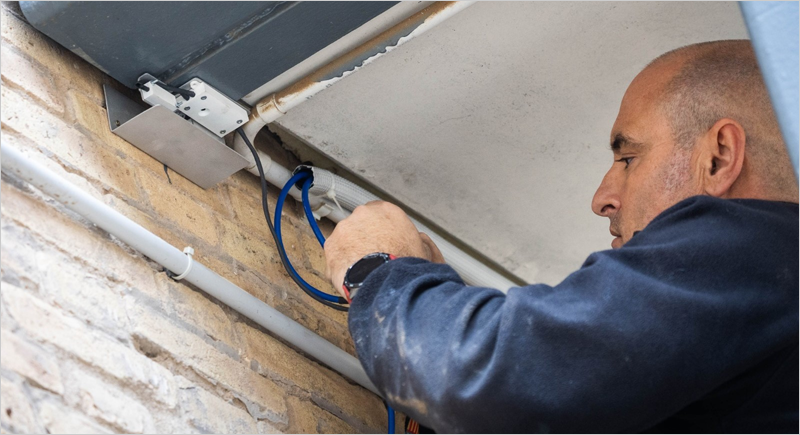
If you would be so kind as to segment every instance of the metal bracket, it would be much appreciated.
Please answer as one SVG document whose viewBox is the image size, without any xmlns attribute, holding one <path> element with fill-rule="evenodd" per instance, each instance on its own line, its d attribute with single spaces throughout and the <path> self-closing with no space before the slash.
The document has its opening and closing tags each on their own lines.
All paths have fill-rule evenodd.
<svg viewBox="0 0 800 435">
<path fill-rule="evenodd" d="M 200 79 L 195 77 L 179 88 L 172 87 L 160 81 L 148 72 L 140 76 L 138 80 L 142 86 L 138 86 L 143 100 L 152 106 L 159 105 L 174 111 L 179 111 L 204 127 L 219 137 L 222 137 L 246 122 L 248 118 L 248 110 Z"/>
<path fill-rule="evenodd" d="M 108 119 L 111 131 L 206 190 L 247 166 L 248 161 L 226 145 L 222 139 L 204 128 L 160 105 L 156 105 L 148 108 L 137 102 L 130 99 L 111 87 L 104 85 L 104 90 Z"/>
<path fill-rule="evenodd" d="M 187 100 L 178 95 L 176 104 L 180 111 L 193 119 L 220 137 L 232 131 L 247 121 L 248 117 L 248 111 L 234 101 L 204 82 L 198 78 L 194 78 L 179 88 L 193 91 L 196 95 Z"/>
</svg>

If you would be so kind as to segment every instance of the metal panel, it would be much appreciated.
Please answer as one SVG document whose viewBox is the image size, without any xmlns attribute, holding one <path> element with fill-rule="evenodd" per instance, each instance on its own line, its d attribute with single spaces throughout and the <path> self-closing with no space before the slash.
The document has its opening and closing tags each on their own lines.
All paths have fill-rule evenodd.
<svg viewBox="0 0 800 435">
<path fill-rule="evenodd" d="M 20 2 L 23 13 L 33 26 L 127 86 L 133 87 L 141 74 L 150 73 L 173 86 L 180 86 L 193 77 L 199 77 L 231 98 L 237 100 L 393 6 L 397 2 Z"/>
<path fill-rule="evenodd" d="M 131 143 L 204 189 L 210 188 L 247 165 L 247 160 L 226 146 L 218 137 L 167 109 L 161 106 L 153 106 L 146 110 L 139 104 L 129 99 L 114 89 L 104 85 L 108 119 L 111 131 Z"/>
</svg>

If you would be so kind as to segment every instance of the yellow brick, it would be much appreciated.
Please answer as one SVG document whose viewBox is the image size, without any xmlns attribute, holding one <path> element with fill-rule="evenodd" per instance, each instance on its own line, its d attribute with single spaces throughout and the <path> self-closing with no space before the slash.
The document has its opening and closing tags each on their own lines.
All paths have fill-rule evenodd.
<svg viewBox="0 0 800 435">
<path fill-rule="evenodd" d="M 305 232 L 301 235 L 302 245 L 307 259 L 308 259 L 310 268 L 321 277 L 325 277 L 326 267 L 326 261 L 323 249 L 314 235 Z"/>
<path fill-rule="evenodd" d="M 231 346 L 236 346 L 238 342 L 233 331 L 233 326 L 227 315 L 221 307 L 213 302 L 206 296 L 190 288 L 186 285 L 171 279 L 164 273 L 155 275 L 157 288 L 153 296 L 162 302 L 162 310 L 196 327 L 212 339 L 224 342 Z"/>
<path fill-rule="evenodd" d="M 303 276 L 307 275 L 309 273 L 306 269 L 303 250 L 303 246 L 300 241 L 299 236 L 299 231 L 297 227 L 287 224 L 281 228 L 282 238 L 288 256 L 296 270 Z"/>
<path fill-rule="evenodd" d="M 317 223 L 326 239 L 330 237 L 335 227 L 335 223 L 328 219 L 323 219 Z"/>
<path fill-rule="evenodd" d="M 321 409 L 309 401 L 299 399 L 295 397 L 290 397 L 288 401 L 289 407 L 289 432 L 309 434 L 314 433 L 322 434 L 327 433 L 357 433 L 358 431 L 337 417 Z"/>
<path fill-rule="evenodd" d="M 320 313 L 314 309 L 292 297 L 285 300 L 275 300 L 273 307 L 278 311 L 324 338 L 328 341 L 352 355 L 355 355 L 354 347 L 348 330 L 344 327 L 336 323 L 325 315 L 320 315 Z M 317 301 L 309 300 L 308 304 L 316 304 L 321 306 L 321 309 L 332 309 L 322 306 Z M 304 294 L 297 296 L 304 298 L 310 298 Z M 302 292 L 298 288 L 297 292 Z"/>
<path fill-rule="evenodd" d="M 50 151 L 56 155 L 67 165 L 86 174 L 87 177 L 110 187 L 135 200 L 139 198 L 139 192 L 132 167 L 61 120 L 4 85 L 0 90 L 2 97 L 0 118 L 5 126 L 19 133 L 34 142 L 41 148 Z"/>
<path fill-rule="evenodd" d="M 249 188 L 243 189 L 235 186 L 235 183 L 231 183 L 228 189 L 232 208 L 236 220 L 251 229 L 256 231 L 266 238 L 272 238 L 263 212 L 261 192 L 260 188 Z M 298 220 L 293 207 L 294 200 L 290 198 L 286 201 L 281 218 L 281 224 L 287 228 L 296 224 Z M 270 185 L 268 192 L 268 203 L 270 218 L 274 221 L 274 213 L 279 191 Z M 257 178 L 248 173 L 248 176 L 257 180 Z"/>
<path fill-rule="evenodd" d="M 271 237 L 262 208 L 260 191 L 249 189 L 246 191 L 233 186 L 229 186 L 228 191 L 235 220 L 245 226 L 257 232 L 263 237 L 267 238 Z M 268 197 L 270 216 L 271 220 L 274 216 L 275 197 L 270 193 Z"/>
<path fill-rule="evenodd" d="M 315 301 L 306 295 L 298 296 L 304 304 L 308 306 L 315 311 L 321 316 L 334 322 L 346 331 L 347 328 L 347 313 L 342 311 L 338 311 L 325 306 Z M 339 296 L 339 294 L 327 280 L 312 274 L 305 274 L 304 279 L 310 284 L 321 291 L 328 293 L 332 295 Z"/>
<path fill-rule="evenodd" d="M 131 159 L 140 165 L 153 171 L 159 171 L 163 170 L 163 165 L 155 159 L 112 132 L 108 123 L 106 109 L 97 104 L 95 100 L 75 91 L 69 91 L 68 96 L 80 128 L 97 138 L 99 142 L 118 152 L 119 156 L 126 159 Z"/>
<path fill-rule="evenodd" d="M 354 384 L 340 375 L 305 358 L 292 349 L 275 339 L 243 323 L 236 323 L 236 329 L 244 344 L 243 357 L 258 362 L 259 371 L 268 376 L 278 376 L 285 382 L 294 384 L 316 399 L 323 407 L 339 414 L 349 415 L 361 421 L 365 427 L 379 428 L 383 426 L 385 419 L 381 399 L 368 390 Z"/>
<path fill-rule="evenodd" d="M 192 244 L 190 239 L 184 234 L 176 230 L 171 224 L 167 224 L 154 220 L 152 215 L 144 212 L 135 207 L 128 204 L 118 198 L 110 198 L 106 196 L 106 203 L 122 214 L 135 222 L 173 246 L 180 250 Z"/>
<path fill-rule="evenodd" d="M 38 100 L 52 111 L 60 113 L 63 113 L 64 107 L 59 97 L 55 87 L 53 81 L 49 75 L 12 50 L 5 43 L 0 50 L 0 57 L 3 61 L 0 65 L 0 73 L 4 79 L 22 89 Z"/>
<path fill-rule="evenodd" d="M 169 170 L 169 180 L 164 172 L 163 165 L 159 164 L 159 169 L 155 172 L 149 169 L 138 172 L 137 176 L 143 185 L 159 185 L 168 186 L 170 189 L 183 194 L 199 205 L 201 204 L 206 207 L 217 216 L 228 217 L 232 216 L 232 212 L 227 197 L 227 192 L 228 186 L 222 183 L 211 189 L 205 190 L 195 185 L 185 178 L 173 170 Z"/>
<path fill-rule="evenodd" d="M 249 269 L 245 269 L 233 260 L 226 256 L 224 260 L 217 258 L 218 252 L 207 252 L 200 250 L 196 250 L 195 259 L 224 278 L 256 297 L 270 305 L 274 295 L 272 291 L 265 291 L 266 283 L 263 278 L 257 278 Z"/>
<path fill-rule="evenodd" d="M 217 224 L 212 212 L 204 207 L 188 196 L 179 191 L 169 184 L 167 180 L 159 180 L 153 177 L 143 176 L 141 179 L 143 188 L 155 212 L 173 222 L 180 230 L 193 235 L 213 246 L 217 245 L 219 239 L 217 233 Z"/>
<path fill-rule="evenodd" d="M 186 178 L 170 169 L 170 177 L 172 181 L 172 185 L 180 189 L 194 198 L 202 202 L 211 208 L 222 217 L 233 218 L 233 212 L 228 197 L 228 186 L 224 180 L 213 187 L 208 189 L 203 189 Z M 163 174 L 163 164 L 160 169 L 159 175 Z"/>
<path fill-rule="evenodd" d="M 65 92 L 70 89 L 77 89 L 94 99 L 99 103 L 103 102 L 102 85 L 105 75 L 76 55 L 65 49 L 46 37 L 26 23 L 3 9 L 1 13 L 2 28 L 0 32 L 5 40 L 32 58 L 49 71 L 56 83 L 56 88 Z"/>
<path fill-rule="evenodd" d="M 258 177 L 246 171 L 239 171 L 230 177 L 229 181 L 232 185 L 237 187 L 242 190 L 259 191 L 260 193 L 260 181 Z M 275 190 L 275 196 L 279 190 Z"/>
<path fill-rule="evenodd" d="M 221 246 L 223 251 L 246 266 L 256 271 L 262 272 L 270 268 L 273 268 L 279 257 L 276 249 L 273 243 L 269 243 L 241 226 L 237 223 L 223 219 L 219 220 L 221 231 Z"/>
</svg>

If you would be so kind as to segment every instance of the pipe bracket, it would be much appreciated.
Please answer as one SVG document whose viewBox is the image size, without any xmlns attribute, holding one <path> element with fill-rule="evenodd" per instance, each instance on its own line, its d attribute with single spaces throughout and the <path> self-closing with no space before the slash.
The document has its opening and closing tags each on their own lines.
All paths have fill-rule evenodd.
<svg viewBox="0 0 800 435">
<path fill-rule="evenodd" d="M 192 247 L 188 246 L 184 248 L 183 253 L 188 257 L 188 261 L 187 266 L 184 272 L 176 276 L 172 276 L 172 274 L 169 274 L 173 280 L 178 281 L 184 278 L 191 272 L 193 264 L 193 257 L 194 251 Z"/>
</svg>

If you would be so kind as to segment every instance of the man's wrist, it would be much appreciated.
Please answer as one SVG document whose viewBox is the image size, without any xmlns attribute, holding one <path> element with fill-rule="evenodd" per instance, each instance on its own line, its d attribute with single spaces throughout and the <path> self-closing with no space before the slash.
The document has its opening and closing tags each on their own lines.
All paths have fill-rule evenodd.
<svg viewBox="0 0 800 435">
<path fill-rule="evenodd" d="M 394 255 L 381 252 L 375 252 L 364 256 L 349 267 L 345 273 L 342 288 L 350 302 L 356 295 L 369 275 L 376 269 L 382 265 L 396 258 Z"/>
</svg>

